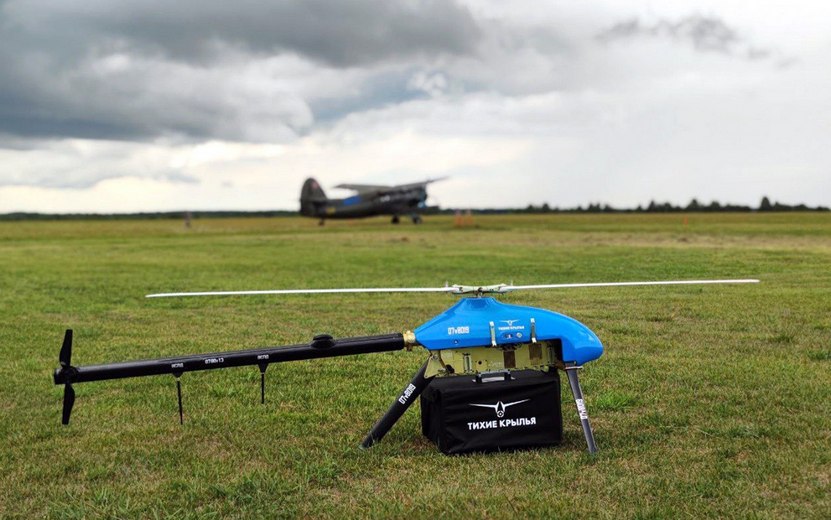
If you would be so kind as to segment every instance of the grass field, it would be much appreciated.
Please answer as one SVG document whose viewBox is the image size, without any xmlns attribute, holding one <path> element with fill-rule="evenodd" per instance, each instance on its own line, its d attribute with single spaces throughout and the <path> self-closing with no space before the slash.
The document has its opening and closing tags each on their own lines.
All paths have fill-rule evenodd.
<svg viewBox="0 0 831 520">
<path fill-rule="evenodd" d="M 678 517 L 831 518 L 831 214 L 818 214 L 565 215 L 476 217 L 474 226 L 456 229 L 452 217 L 429 217 L 423 226 L 391 226 L 386 219 L 326 223 L 293 218 L 197 220 L 189 231 L 178 221 L 0 222 L 0 517 L 114 517 L 513 518 L 538 517 L 665 518 Z M 384 286 L 434 286 L 449 283 L 545 283 L 757 277 L 759 285 L 582 289 L 505 294 L 502 301 L 543 307 L 573 316 L 594 330 L 605 344 L 605 356 L 583 369 L 582 381 L 600 452 L 588 457 L 570 394 L 564 385 L 565 442 L 556 449 L 458 457 L 444 457 L 421 436 L 417 406 L 410 410 L 384 440 L 371 450 L 358 450 L 358 443 L 423 361 L 423 350 L 274 365 L 268 371 L 267 404 L 259 404 L 259 371 L 253 367 L 183 375 L 185 423 L 179 426 L 174 379 L 168 376 L 79 384 L 71 426 L 60 426 L 61 390 L 51 381 L 65 327 L 75 329 L 74 365 L 305 342 L 315 333 L 328 332 L 337 337 L 389 333 L 414 328 L 453 303 L 449 295 L 364 295 L 145 300 L 143 294 L 163 291 Z"/>
</svg>

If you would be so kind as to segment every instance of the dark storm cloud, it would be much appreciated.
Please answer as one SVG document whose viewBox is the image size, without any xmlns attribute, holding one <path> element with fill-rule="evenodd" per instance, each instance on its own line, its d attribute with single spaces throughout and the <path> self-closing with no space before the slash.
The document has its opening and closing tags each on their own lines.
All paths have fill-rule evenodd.
<svg viewBox="0 0 831 520">
<path fill-rule="evenodd" d="M 246 65 L 277 56 L 290 56 L 334 70 L 363 69 L 474 53 L 482 33 L 468 10 L 451 2 L 433 0 L 396 2 L 361 0 L 334 2 L 319 0 L 293 0 L 274 2 L 198 0 L 188 1 L 103 1 L 53 2 L 44 0 L 0 1 L 0 135 L 145 140 L 166 135 L 194 138 L 277 141 L 301 134 L 314 123 L 313 96 L 290 82 L 296 80 L 292 70 L 268 69 L 249 77 Z M 384 102 L 395 96 L 389 92 Z"/>
<path fill-rule="evenodd" d="M 463 54 L 472 51 L 479 36 L 478 28 L 469 12 L 452 3 L 440 1 L 401 2 L 302 0 L 269 3 L 253 1 L 231 2 L 223 1 L 198 2 L 189 5 L 185 2 L 133 2 L 127 9 L 117 6 L 107 10 L 100 19 L 100 27 L 118 37 L 125 36 L 149 48 L 158 49 L 178 59 L 201 59 L 212 56 L 214 41 L 227 42 L 258 53 L 294 52 L 325 64 L 341 67 L 372 64 L 380 61 L 424 55 L 431 56 L 442 53 Z"/>
<path fill-rule="evenodd" d="M 636 18 L 620 22 L 610 27 L 597 35 L 597 40 L 606 43 L 610 43 L 622 40 L 647 37 L 668 39 L 690 43 L 695 50 L 702 52 L 715 52 L 748 59 L 766 59 L 772 54 L 770 50 L 753 47 L 733 28 L 720 19 L 712 16 L 691 15 L 675 21 L 661 19 L 651 24 L 645 23 Z"/>
<path fill-rule="evenodd" d="M 208 60 L 215 57 L 216 42 L 224 42 L 258 53 L 293 52 L 324 63 L 337 66 L 365 65 L 384 60 L 411 56 L 471 52 L 480 34 L 477 26 L 469 11 L 450 2 L 436 0 L 395 2 L 360 0 L 332 2 L 325 0 L 287 0 L 274 2 L 209 0 L 169 1 L 49 2 L 41 0 L 11 7 L 6 11 L 23 19 L 22 25 L 28 28 L 47 27 L 56 30 L 61 39 L 72 33 L 81 41 L 91 36 L 126 40 L 138 47 L 185 61 Z"/>
<path fill-rule="evenodd" d="M 377 74 L 368 79 L 362 86 L 361 91 L 353 95 L 347 95 L 317 99 L 310 102 L 316 121 L 323 123 L 334 122 L 352 113 L 365 111 L 375 108 L 393 105 L 416 99 L 422 99 L 428 96 L 423 92 L 409 88 L 408 83 L 414 71 L 408 68 L 404 70 Z"/>
</svg>

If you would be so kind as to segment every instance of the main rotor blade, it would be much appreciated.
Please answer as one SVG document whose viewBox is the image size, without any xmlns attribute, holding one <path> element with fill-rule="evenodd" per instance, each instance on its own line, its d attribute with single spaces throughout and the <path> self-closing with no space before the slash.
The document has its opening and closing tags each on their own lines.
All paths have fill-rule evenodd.
<svg viewBox="0 0 831 520">
<path fill-rule="evenodd" d="M 181 297 L 200 296 L 227 296 L 250 295 L 277 295 L 310 294 L 353 293 L 454 293 L 458 291 L 457 287 L 449 286 L 450 287 L 427 288 L 351 288 L 329 289 L 298 289 L 276 290 L 232 291 L 183 292 L 175 293 L 162 293 L 146 295 L 146 298 Z"/>
<path fill-rule="evenodd" d="M 759 283 L 759 279 L 721 279 L 719 280 L 685 280 L 663 281 L 646 281 L 624 282 L 579 283 L 559 284 L 526 285 L 518 286 L 504 286 L 500 292 L 509 292 L 519 290 L 548 289 L 569 288 L 594 287 L 615 287 L 638 286 L 679 285 L 725 284 Z"/>
<path fill-rule="evenodd" d="M 582 283 L 523 285 L 518 286 L 501 284 L 486 286 L 474 286 L 452 285 L 443 287 L 401 288 L 348 288 L 326 289 L 293 289 L 269 290 L 188 292 L 148 294 L 146 298 L 209 296 L 271 295 L 323 294 L 344 293 L 436 293 L 461 294 L 501 294 L 521 290 L 599 287 L 649 286 L 668 285 L 736 284 L 747 283 L 759 283 L 759 279 L 719 279 L 715 280 L 691 280 L 657 281 Z"/>
</svg>

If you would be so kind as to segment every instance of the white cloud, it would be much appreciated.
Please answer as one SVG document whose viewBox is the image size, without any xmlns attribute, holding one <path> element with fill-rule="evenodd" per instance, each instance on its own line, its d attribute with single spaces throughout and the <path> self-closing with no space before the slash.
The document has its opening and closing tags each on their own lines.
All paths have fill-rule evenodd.
<svg viewBox="0 0 831 520">
<path fill-rule="evenodd" d="M 87 212 L 92 208 L 100 212 L 124 212 L 190 209 L 199 210 L 244 208 L 253 210 L 297 209 L 300 185 L 306 177 L 316 176 L 326 188 L 348 180 L 355 182 L 411 182 L 456 171 L 471 171 L 513 161 L 527 149 L 528 143 L 521 139 L 477 137 L 438 137 L 390 128 L 391 133 L 383 138 L 353 140 L 346 135 L 309 137 L 284 145 L 250 144 L 217 141 L 196 145 L 128 145 L 96 141 L 73 141 L 71 148 L 64 143 L 56 144 L 51 152 L 39 151 L 37 163 L 28 163 L 24 158 L 29 151 L 0 151 L 0 162 L 35 171 L 70 169 L 81 156 L 103 169 L 114 161 L 120 164 L 124 175 L 116 178 L 108 178 L 80 187 L 45 187 L 39 184 L 0 186 L 0 211 Z M 168 175 L 151 176 L 148 172 L 166 171 Z M 129 162 L 124 158 L 131 147 Z"/>
</svg>

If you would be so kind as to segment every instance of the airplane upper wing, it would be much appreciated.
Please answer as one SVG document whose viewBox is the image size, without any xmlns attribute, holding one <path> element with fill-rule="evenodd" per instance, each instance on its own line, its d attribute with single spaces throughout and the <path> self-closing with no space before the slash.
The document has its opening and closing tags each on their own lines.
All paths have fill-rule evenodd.
<svg viewBox="0 0 831 520">
<path fill-rule="evenodd" d="M 358 184 L 350 184 L 339 184 L 334 188 L 353 190 L 359 193 L 363 193 L 379 191 L 386 191 L 391 189 L 391 186 L 380 185 Z"/>
<path fill-rule="evenodd" d="M 408 184 L 395 186 L 390 189 L 396 189 L 405 190 L 422 187 L 426 186 L 428 184 L 446 179 L 448 177 L 437 177 L 439 178 L 429 179 L 425 180 L 425 181 Z"/>
<path fill-rule="evenodd" d="M 386 193 L 409 190 L 411 189 L 423 187 L 430 183 L 445 179 L 448 177 L 441 177 L 433 179 L 428 179 L 424 181 L 415 183 L 394 186 L 344 183 L 334 187 L 337 188 L 352 190 L 362 194 L 371 192 Z"/>
</svg>

